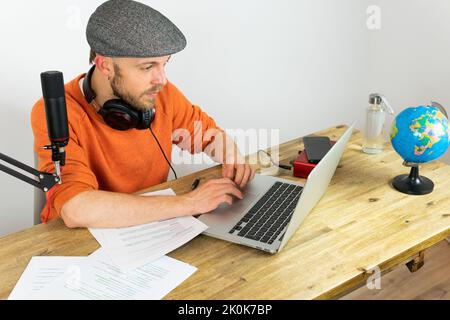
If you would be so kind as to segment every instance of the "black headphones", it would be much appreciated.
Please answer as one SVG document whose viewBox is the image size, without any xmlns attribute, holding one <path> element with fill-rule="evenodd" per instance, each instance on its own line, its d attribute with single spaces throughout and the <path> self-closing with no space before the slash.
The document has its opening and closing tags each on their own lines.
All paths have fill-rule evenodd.
<svg viewBox="0 0 450 320">
<path fill-rule="evenodd" d="M 98 112 L 103 118 L 106 124 L 115 129 L 123 131 L 135 128 L 140 130 L 149 129 L 155 115 L 155 108 L 145 111 L 141 111 L 136 109 L 121 99 L 112 99 L 105 102 Z M 82 86 L 84 95 L 88 103 L 90 103 L 95 99 L 96 95 L 91 86 L 91 81 L 92 75 L 95 69 L 95 65 L 94 64 L 85 77 Z"/>
</svg>

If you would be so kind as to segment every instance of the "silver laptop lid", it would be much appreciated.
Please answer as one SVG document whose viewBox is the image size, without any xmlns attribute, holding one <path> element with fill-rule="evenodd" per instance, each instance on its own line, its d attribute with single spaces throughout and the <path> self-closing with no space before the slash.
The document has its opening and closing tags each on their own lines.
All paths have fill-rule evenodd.
<svg viewBox="0 0 450 320">
<path fill-rule="evenodd" d="M 352 134 L 355 123 L 355 121 L 339 139 L 321 160 L 309 175 L 300 198 L 284 235 L 278 251 L 282 249 L 298 228 L 308 214 L 321 198 L 325 192 L 330 182 L 339 163 L 348 141 Z"/>
</svg>

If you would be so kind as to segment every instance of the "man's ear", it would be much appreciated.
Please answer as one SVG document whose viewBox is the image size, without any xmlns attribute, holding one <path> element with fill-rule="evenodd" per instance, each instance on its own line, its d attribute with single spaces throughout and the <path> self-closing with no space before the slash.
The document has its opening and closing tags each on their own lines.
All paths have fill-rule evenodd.
<svg viewBox="0 0 450 320">
<path fill-rule="evenodd" d="M 104 56 L 97 54 L 94 60 L 95 66 L 96 64 L 96 69 L 98 70 L 109 79 L 109 78 L 114 76 L 114 71 L 112 58 Z"/>
</svg>

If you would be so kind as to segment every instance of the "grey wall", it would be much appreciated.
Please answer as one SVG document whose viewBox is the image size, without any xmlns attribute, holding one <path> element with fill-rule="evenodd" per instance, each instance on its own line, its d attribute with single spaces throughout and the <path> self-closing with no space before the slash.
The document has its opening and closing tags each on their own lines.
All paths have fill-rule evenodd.
<svg viewBox="0 0 450 320">
<path fill-rule="evenodd" d="M 450 7 L 445 1 L 408 1 L 314 0 L 219 0 L 215 1 L 199 0 L 184 1 L 168 0 L 144 1 L 168 16 L 185 34 L 188 40 L 188 48 L 173 57 L 168 65 L 168 76 L 193 103 L 197 104 L 214 117 L 223 129 L 279 129 L 280 142 L 340 123 L 349 123 L 358 118 L 361 129 L 368 93 L 378 91 L 386 93 L 398 111 L 404 106 L 426 102 L 431 98 L 448 105 L 450 98 L 446 91 L 448 73 L 444 61 L 450 47 L 443 40 L 449 29 L 449 22 L 443 22 L 443 12 Z M 51 69 L 63 70 L 66 82 L 88 69 L 88 47 L 83 33 L 89 16 L 102 1 L 46 0 L 37 2 L 21 1 L 5 3 L 0 14 L 0 36 L 4 44 L 0 64 L 2 72 L 0 90 L 0 151 L 32 165 L 32 135 L 29 123 L 29 115 L 32 105 L 41 94 L 39 72 Z M 31 226 L 33 207 L 32 187 L 0 173 L 0 235 L 16 231 Z M 373 31 L 367 30 L 367 5 L 378 2 L 382 10 L 382 29 Z M 205 166 L 177 165 L 176 170 L 180 176 Z"/>
</svg>

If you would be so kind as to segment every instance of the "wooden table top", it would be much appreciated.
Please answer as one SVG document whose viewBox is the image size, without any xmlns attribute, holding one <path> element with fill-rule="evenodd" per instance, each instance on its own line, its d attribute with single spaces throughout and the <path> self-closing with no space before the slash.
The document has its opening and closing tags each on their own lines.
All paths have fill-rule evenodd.
<svg viewBox="0 0 450 320">
<path fill-rule="evenodd" d="M 165 299 L 323 299 L 334 298 L 358 286 L 371 276 L 374 269 L 389 270 L 450 235 L 450 166 L 438 161 L 427 164 L 420 168 L 420 173 L 434 181 L 435 189 L 431 194 L 420 196 L 411 196 L 396 191 L 390 184 L 391 178 L 410 171 L 402 165 L 402 161 L 389 145 L 383 153 L 376 155 L 368 155 L 361 152 L 362 134 L 355 130 L 326 194 L 309 215 L 282 251 L 273 255 L 254 249 L 201 235 L 168 255 L 172 257 L 193 265 L 199 269 L 192 276 L 167 295 Z M 32 256 L 86 256 L 100 247 L 87 229 L 67 229 L 61 221 L 46 223 L 0 238 L 0 298 L 6 300 Z M 220 165 L 144 190 L 151 191 L 171 187 L 178 195 L 188 192 L 194 178 L 199 176 L 207 178 L 220 177 Z M 288 163 L 304 147 L 300 138 L 279 145 L 281 163 Z M 346 126 L 339 126 L 315 133 L 336 139 L 345 131 Z M 277 176 L 298 181 L 289 171 L 281 169 L 274 172 Z"/>
</svg>

